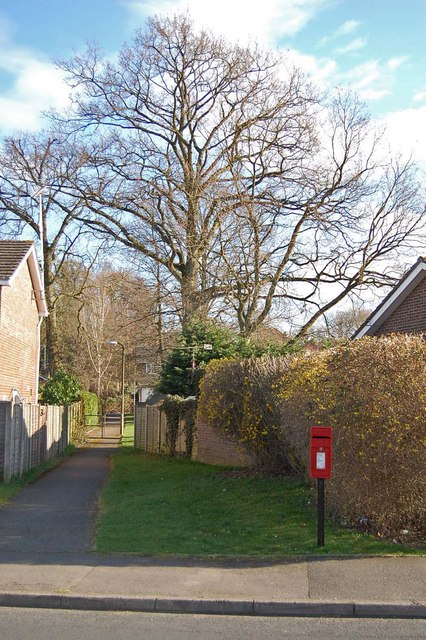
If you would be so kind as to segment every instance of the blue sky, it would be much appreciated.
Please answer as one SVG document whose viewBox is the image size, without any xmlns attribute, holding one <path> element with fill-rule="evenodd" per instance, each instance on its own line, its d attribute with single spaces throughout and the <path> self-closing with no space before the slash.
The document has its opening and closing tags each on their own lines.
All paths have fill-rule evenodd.
<svg viewBox="0 0 426 640">
<path fill-rule="evenodd" d="M 396 151 L 412 152 L 417 160 L 426 166 L 426 0 L 260 0 L 152 0 L 0 0 L 0 134 L 9 134 L 15 129 L 35 129 L 40 126 L 40 112 L 51 105 L 59 107 L 65 104 L 68 95 L 60 74 L 52 62 L 53 58 L 67 58 L 75 50 L 82 50 L 88 41 L 97 41 L 108 55 L 113 55 L 124 41 L 131 39 L 134 29 L 142 27 L 147 15 L 189 9 L 196 23 L 222 33 L 229 38 L 244 40 L 249 36 L 267 46 L 284 50 L 300 66 L 312 76 L 322 89 L 338 85 L 351 86 L 366 103 L 372 116 L 388 127 L 389 141 Z"/>
</svg>

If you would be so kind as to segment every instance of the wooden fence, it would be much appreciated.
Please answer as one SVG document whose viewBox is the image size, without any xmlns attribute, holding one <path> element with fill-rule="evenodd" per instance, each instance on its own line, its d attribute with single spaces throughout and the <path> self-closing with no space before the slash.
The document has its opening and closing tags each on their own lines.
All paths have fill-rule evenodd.
<svg viewBox="0 0 426 640">
<path fill-rule="evenodd" d="M 28 470 L 59 455 L 73 439 L 73 431 L 77 432 L 81 423 L 82 409 L 80 402 L 69 406 L 51 406 L 24 404 L 17 402 L 8 402 L 0 401 L 0 479 L 6 482 L 13 477 L 19 477 Z"/>
<path fill-rule="evenodd" d="M 136 403 L 135 410 L 135 448 L 154 453 L 169 453 L 169 445 L 167 435 L 168 427 L 166 415 L 161 408 L 161 404 L 151 405 L 144 403 Z M 176 453 L 185 453 L 185 437 L 182 423 L 178 433 L 176 445 Z"/>
</svg>

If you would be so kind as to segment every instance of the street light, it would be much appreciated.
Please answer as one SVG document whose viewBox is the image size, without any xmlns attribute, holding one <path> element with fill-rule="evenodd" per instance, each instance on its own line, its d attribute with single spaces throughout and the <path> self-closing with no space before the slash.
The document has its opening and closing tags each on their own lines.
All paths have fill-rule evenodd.
<svg viewBox="0 0 426 640">
<path fill-rule="evenodd" d="M 191 363 L 192 369 L 194 372 L 196 368 L 195 355 L 195 351 L 200 349 L 201 345 L 193 345 L 191 346 L 186 346 L 178 347 L 178 349 L 183 350 L 189 350 L 191 353 L 191 358 L 192 362 Z M 213 345 L 209 343 L 202 344 L 202 349 L 208 351 L 212 351 L 213 347 Z"/>
<path fill-rule="evenodd" d="M 113 340 L 109 340 L 105 343 L 114 346 L 120 346 L 122 351 L 121 376 L 121 416 L 120 431 L 120 435 L 123 436 L 124 434 L 124 391 L 125 367 L 125 348 L 123 344 L 117 341 Z"/>
</svg>

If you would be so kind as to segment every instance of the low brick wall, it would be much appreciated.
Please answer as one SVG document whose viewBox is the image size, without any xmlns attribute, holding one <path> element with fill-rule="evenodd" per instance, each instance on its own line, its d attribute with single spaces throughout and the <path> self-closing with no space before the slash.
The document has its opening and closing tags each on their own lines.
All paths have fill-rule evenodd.
<svg viewBox="0 0 426 640">
<path fill-rule="evenodd" d="M 197 418 L 194 442 L 192 455 L 192 459 L 211 464 L 246 467 L 254 463 L 254 459 L 240 445 L 211 427 L 205 422 Z M 152 453 L 166 453 L 168 449 L 167 444 L 167 421 L 160 404 L 149 406 L 145 403 L 137 403 L 135 415 L 135 447 Z M 185 450 L 185 436 L 182 422 L 179 430 L 176 445 L 176 454 L 183 454 Z"/>
<path fill-rule="evenodd" d="M 253 457 L 238 444 L 218 431 L 214 429 L 206 422 L 198 418 L 196 428 L 196 436 L 192 458 L 199 461 L 211 464 L 239 466 L 243 467 L 248 466 L 254 463 Z"/>
</svg>

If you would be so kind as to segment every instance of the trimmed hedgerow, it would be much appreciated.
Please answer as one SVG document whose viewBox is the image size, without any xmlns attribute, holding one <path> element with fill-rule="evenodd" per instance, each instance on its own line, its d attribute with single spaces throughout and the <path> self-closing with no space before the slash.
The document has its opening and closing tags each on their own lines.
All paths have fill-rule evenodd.
<svg viewBox="0 0 426 640">
<path fill-rule="evenodd" d="M 392 336 L 377 338 L 364 338 L 323 352 L 299 354 L 282 358 L 263 358 L 246 361 L 223 361 L 210 364 L 201 386 L 200 413 L 214 426 L 245 444 L 268 473 L 281 473 L 307 477 L 309 427 L 315 424 L 334 426 L 334 476 L 327 484 L 327 502 L 329 509 L 340 521 L 363 526 L 383 536 L 406 539 L 410 536 L 424 538 L 426 534 L 425 496 L 426 492 L 426 343 L 422 337 Z"/>
<path fill-rule="evenodd" d="M 208 367 L 200 386 L 201 392 L 199 407 L 199 414 L 212 425 L 244 445 L 251 453 L 255 454 L 258 466 L 268 473 L 276 473 L 288 475 L 300 475 L 300 462 L 294 454 L 286 433 L 282 428 L 282 413 L 277 391 L 277 381 L 288 368 L 290 360 L 289 356 L 281 357 L 264 357 L 238 361 L 230 359 L 213 361 Z"/>
<path fill-rule="evenodd" d="M 84 422 L 86 427 L 95 426 L 99 424 L 101 409 L 101 402 L 99 398 L 95 393 L 87 391 L 81 391 L 81 399 L 83 403 Z"/>
</svg>

